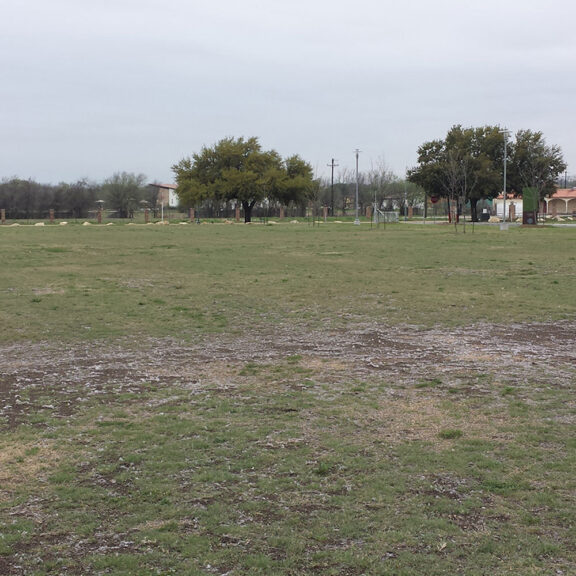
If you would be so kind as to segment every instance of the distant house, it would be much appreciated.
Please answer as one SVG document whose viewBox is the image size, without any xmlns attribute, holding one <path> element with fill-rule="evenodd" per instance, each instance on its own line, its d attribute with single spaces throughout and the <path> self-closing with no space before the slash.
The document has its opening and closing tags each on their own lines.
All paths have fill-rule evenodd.
<svg viewBox="0 0 576 576">
<path fill-rule="evenodd" d="M 172 184 L 164 184 L 154 183 L 149 185 L 157 190 L 157 205 L 166 207 L 171 208 L 177 208 L 179 204 L 179 198 L 177 192 L 177 186 Z"/>
<path fill-rule="evenodd" d="M 549 197 L 544 198 L 546 205 L 546 212 L 549 216 L 554 217 L 558 215 L 567 215 L 576 216 L 576 188 L 571 188 L 569 189 L 558 189 L 554 194 Z"/>
</svg>

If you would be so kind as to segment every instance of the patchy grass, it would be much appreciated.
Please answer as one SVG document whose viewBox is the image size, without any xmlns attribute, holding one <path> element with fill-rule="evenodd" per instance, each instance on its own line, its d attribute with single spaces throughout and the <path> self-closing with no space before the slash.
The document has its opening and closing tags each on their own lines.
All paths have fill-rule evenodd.
<svg viewBox="0 0 576 576">
<path fill-rule="evenodd" d="M 281 363 L 252 363 L 250 371 L 238 364 L 232 386 L 190 390 L 185 386 L 151 386 L 135 392 L 90 399 L 66 418 L 50 418 L 39 423 L 33 418 L 3 438 L 1 512 L 4 516 L 0 555 L 13 573 L 50 573 L 181 574 L 402 574 L 417 573 L 426 565 L 426 574 L 549 573 L 553 569 L 568 573 L 576 566 L 573 534 L 575 443 L 561 416 L 569 414 L 564 403 L 574 401 L 568 389 L 526 390 L 525 410 L 517 411 L 514 397 L 501 395 L 495 383 L 486 389 L 479 407 L 477 398 L 460 397 L 456 405 L 440 389 L 396 388 L 393 383 L 370 377 L 361 393 L 351 391 L 345 380 L 326 393 L 320 373 L 287 356 Z M 447 428 L 445 423 L 458 423 L 462 428 Z M 306 384 L 298 368 L 306 368 Z"/>
<path fill-rule="evenodd" d="M 569 291 L 576 261 L 564 258 L 575 244 L 572 230 L 511 230 L 505 234 L 485 226 L 458 236 L 445 226 L 388 226 L 385 231 L 353 227 L 207 226 L 0 228 L 4 274 L 0 275 L 1 354 L 0 387 L 0 573 L 9 576 L 198 574 L 369 575 L 512 574 L 543 575 L 576 573 L 574 527 L 576 486 L 574 304 Z"/>
</svg>

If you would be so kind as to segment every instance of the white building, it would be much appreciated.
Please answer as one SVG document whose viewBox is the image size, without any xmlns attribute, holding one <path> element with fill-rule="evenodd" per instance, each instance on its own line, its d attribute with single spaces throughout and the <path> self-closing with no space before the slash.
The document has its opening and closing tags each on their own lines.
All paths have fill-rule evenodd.
<svg viewBox="0 0 576 576">
<path fill-rule="evenodd" d="M 152 184 L 149 184 L 149 186 L 156 188 L 158 193 L 157 200 L 157 207 L 163 206 L 169 208 L 177 208 L 179 204 L 179 198 L 177 192 L 177 186 L 172 184 L 163 184 L 156 183 Z"/>
<path fill-rule="evenodd" d="M 522 198 L 508 192 L 505 204 L 503 194 L 501 194 L 496 198 L 493 199 L 493 208 L 496 212 L 496 216 L 503 220 L 504 220 L 504 207 L 506 212 L 505 216 L 506 216 L 505 220 L 512 221 L 521 220 L 523 213 L 523 202 Z"/>
</svg>

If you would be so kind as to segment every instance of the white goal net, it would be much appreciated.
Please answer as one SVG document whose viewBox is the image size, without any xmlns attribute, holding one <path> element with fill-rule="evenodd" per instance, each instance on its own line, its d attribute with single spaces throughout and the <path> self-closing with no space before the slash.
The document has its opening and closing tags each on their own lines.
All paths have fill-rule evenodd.
<svg viewBox="0 0 576 576">
<path fill-rule="evenodd" d="M 374 224 L 387 223 L 395 223 L 399 221 L 399 213 L 395 211 L 383 211 L 376 209 L 374 212 Z"/>
</svg>

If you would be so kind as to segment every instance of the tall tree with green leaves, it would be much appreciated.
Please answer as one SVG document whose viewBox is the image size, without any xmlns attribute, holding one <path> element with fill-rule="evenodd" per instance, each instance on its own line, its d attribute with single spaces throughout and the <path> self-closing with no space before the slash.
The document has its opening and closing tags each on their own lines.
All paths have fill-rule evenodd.
<svg viewBox="0 0 576 576">
<path fill-rule="evenodd" d="M 312 167 L 298 156 L 293 156 L 285 160 L 274 150 L 264 151 L 257 138 L 223 138 L 211 147 L 203 147 L 201 151 L 181 160 L 172 167 L 178 186 L 178 194 L 182 205 L 189 207 L 197 206 L 208 200 L 228 202 L 237 200 L 243 207 L 245 222 L 251 222 L 253 208 L 256 204 L 265 200 L 277 200 L 284 203 L 301 200 L 311 193 L 313 189 Z"/>
<path fill-rule="evenodd" d="M 524 188 L 529 187 L 537 188 L 541 200 L 545 196 L 556 192 L 558 177 L 565 172 L 567 166 L 563 158 L 562 152 L 559 146 L 547 144 L 542 132 L 534 132 L 530 130 L 521 130 L 516 133 L 515 141 L 510 144 L 510 167 L 507 177 L 509 187 L 521 193 Z"/>
<path fill-rule="evenodd" d="M 504 143 L 502 131 L 496 126 L 486 126 L 478 128 L 465 128 L 457 124 L 451 128 L 444 140 L 435 140 L 422 144 L 418 150 L 418 166 L 408 171 L 408 180 L 420 185 L 431 196 L 448 197 L 450 201 L 462 205 L 470 201 L 473 222 L 477 220 L 476 204 L 479 199 L 496 197 L 501 189 Z"/>
<path fill-rule="evenodd" d="M 496 126 L 486 126 L 479 128 L 465 128 L 453 126 L 444 140 L 436 140 L 424 143 L 418 148 L 418 166 L 408 171 L 408 179 L 421 185 L 429 195 L 442 196 L 461 203 L 470 202 L 473 221 L 477 220 L 476 203 L 481 198 L 493 198 L 500 194 L 503 185 L 504 145 L 505 132 Z M 554 192 L 558 176 L 566 169 L 561 150 L 558 146 L 547 145 L 542 133 L 529 130 L 519 130 L 513 141 L 506 146 L 507 162 L 507 191 L 514 190 L 520 194 L 525 187 L 537 187 L 541 198 Z"/>
<path fill-rule="evenodd" d="M 312 166 L 298 155 L 293 155 L 283 160 L 282 167 L 282 172 L 277 180 L 273 199 L 285 206 L 292 204 L 303 204 L 308 201 L 313 201 L 317 202 L 319 197 L 319 181 L 314 179 L 313 170 Z"/>
</svg>

